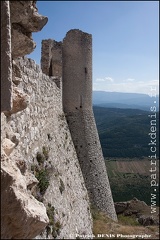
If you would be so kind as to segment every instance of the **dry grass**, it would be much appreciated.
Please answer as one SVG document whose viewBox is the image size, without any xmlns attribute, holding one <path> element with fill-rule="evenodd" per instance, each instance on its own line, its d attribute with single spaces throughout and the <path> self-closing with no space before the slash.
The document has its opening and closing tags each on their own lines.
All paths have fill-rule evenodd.
<svg viewBox="0 0 160 240">
<path fill-rule="evenodd" d="M 145 227 L 141 226 L 136 226 L 136 224 L 135 219 L 131 220 L 131 217 L 127 218 L 127 217 L 123 216 L 123 218 L 120 217 L 120 219 L 118 222 L 118 223 L 113 221 L 107 217 L 107 215 L 101 212 L 94 208 L 94 210 L 92 207 L 93 225 L 93 233 L 95 236 L 94 240 L 95 239 L 137 239 L 136 237 L 134 238 L 133 235 L 144 235 L 146 234 L 151 236 L 143 239 L 159 239 L 159 227 L 157 226 L 149 226 Z M 129 238 L 126 237 L 124 238 L 122 236 L 118 238 L 118 234 L 127 235 L 133 236 Z M 98 237 L 97 238 L 98 234 L 104 234 L 104 236 L 102 237 Z M 124 220 L 126 217 L 127 219 L 126 221 Z"/>
</svg>

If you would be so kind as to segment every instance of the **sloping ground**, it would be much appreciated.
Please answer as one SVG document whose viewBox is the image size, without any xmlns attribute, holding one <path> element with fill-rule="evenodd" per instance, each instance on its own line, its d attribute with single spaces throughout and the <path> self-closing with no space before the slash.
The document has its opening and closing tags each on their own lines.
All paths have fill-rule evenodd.
<svg viewBox="0 0 160 240">
<path fill-rule="evenodd" d="M 98 131 L 104 157 L 114 157 L 121 158 L 119 157 L 128 158 L 136 158 L 134 157 L 140 158 L 147 157 L 150 153 L 150 149 L 148 145 L 150 141 L 149 131 L 151 126 L 151 124 L 149 116 L 150 112 L 144 111 L 137 109 L 129 109 L 111 108 L 95 107 L 94 105 L 93 109 L 97 126 Z M 158 127 L 159 119 L 159 114 L 157 111 L 156 115 L 157 143 L 157 158 L 159 155 L 159 139 L 158 137 L 159 133 L 159 125 Z"/>
<path fill-rule="evenodd" d="M 151 167 L 151 163 L 150 160 L 146 159 L 134 159 L 114 158 L 110 158 L 105 160 L 109 178 L 111 186 L 114 202 L 127 201 L 135 197 L 141 200 L 141 201 L 145 201 L 148 205 L 151 205 L 151 194 L 153 189 L 151 189 L 151 175 L 150 168 L 154 169 L 153 164 Z M 159 178 L 159 161 L 157 158 L 156 165 L 156 172 L 152 172 L 156 174 L 156 180 L 155 180 L 158 184 Z M 157 190 L 156 192 L 156 196 L 157 206 L 159 206 L 159 194 Z"/>
<path fill-rule="evenodd" d="M 117 168 L 118 171 L 121 172 L 127 173 L 128 171 L 132 173 L 137 173 L 135 172 L 146 175 L 146 173 L 147 173 L 150 166 L 150 165 L 149 161 L 145 160 L 144 161 L 140 163 L 140 161 L 139 160 L 135 160 L 135 161 L 128 162 L 124 161 L 120 161 L 118 163 L 118 161 L 116 162 Z"/>
<path fill-rule="evenodd" d="M 118 223 L 113 222 L 112 220 L 108 218 L 105 214 L 94 209 L 92 209 L 93 219 L 94 219 L 93 223 L 93 227 L 94 239 L 143 239 L 159 239 L 159 227 L 157 226 L 145 226 L 147 227 L 142 226 L 136 221 L 134 217 L 130 216 L 125 216 L 119 215 L 118 218 L 119 219 Z M 140 236 L 135 236 L 138 235 Z"/>
<path fill-rule="evenodd" d="M 111 157 L 109 161 L 108 158 L 106 162 L 108 171 L 110 171 L 111 174 L 115 175 L 114 172 L 125 173 L 138 173 L 147 176 L 151 173 L 149 171 L 151 168 L 151 164 L 149 159 L 142 159 L 144 160 L 134 159 L 112 158 Z M 157 158 L 157 167 L 156 172 L 157 170 L 157 176 L 159 172 L 159 161 Z"/>
</svg>

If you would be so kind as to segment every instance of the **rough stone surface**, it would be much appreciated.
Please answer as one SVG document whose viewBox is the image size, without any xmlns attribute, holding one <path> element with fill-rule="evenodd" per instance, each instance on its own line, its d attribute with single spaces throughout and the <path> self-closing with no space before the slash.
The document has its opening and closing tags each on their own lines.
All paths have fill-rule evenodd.
<svg viewBox="0 0 160 240">
<path fill-rule="evenodd" d="M 11 35 L 10 16 L 10 12 L 9 1 L 1 1 L 1 112 L 10 110 L 12 106 L 12 69 L 11 50 Z"/>
<path fill-rule="evenodd" d="M 3 184 L 1 186 L 1 197 L 2 195 L 1 202 L 1 239 L 30 239 L 34 237 L 42 231 L 48 223 L 49 219 L 46 213 L 46 209 L 43 204 L 36 200 L 30 193 L 27 189 L 27 184 L 28 182 L 25 176 L 26 175 L 22 175 L 19 169 L 15 164 L 14 161 L 10 160 L 2 151 L 1 158 L 1 176 L 3 180 Z"/>
<path fill-rule="evenodd" d="M 122 214 L 125 216 L 129 216 L 133 215 L 136 216 L 137 220 L 140 224 L 144 226 L 153 225 L 158 225 L 159 223 L 159 217 L 156 212 L 154 214 L 150 215 L 149 216 L 150 210 L 150 206 L 149 206 L 143 201 L 138 200 L 137 198 L 133 198 L 132 200 L 125 202 L 116 202 L 115 205 L 116 213 L 118 214 Z"/>
<path fill-rule="evenodd" d="M 129 203 L 127 202 L 118 202 L 116 203 L 115 204 L 115 209 L 117 214 L 124 213 L 125 211 L 128 207 Z"/>
<path fill-rule="evenodd" d="M 12 48 L 12 53 L 13 59 L 17 58 L 19 56 L 23 56 L 27 54 L 29 54 L 35 49 L 36 45 L 32 38 L 31 39 L 31 34 L 29 37 L 22 33 L 22 29 L 16 24 L 12 24 L 12 43 L 13 41 Z"/>
<path fill-rule="evenodd" d="M 42 50 L 41 55 L 42 53 L 41 60 L 41 64 L 42 72 L 49 76 L 63 77 L 62 76 L 62 42 L 58 42 L 54 40 L 50 39 L 46 40 L 42 40 Z"/>
<path fill-rule="evenodd" d="M 46 40 L 42 40 L 41 55 L 41 68 L 43 73 L 49 76 L 50 74 L 50 68 L 52 56 L 52 50 L 54 42 L 54 40 L 50 39 Z"/>
<path fill-rule="evenodd" d="M 52 79 L 44 74 L 42 72 L 39 67 L 33 60 L 25 58 L 20 58 L 15 61 L 22 72 L 22 82 L 17 86 L 22 90 L 30 97 L 30 103 L 27 108 L 20 112 L 11 115 L 9 119 L 2 115 L 3 127 L 3 134 L 11 139 L 17 139 L 19 143 L 11 154 L 10 156 L 18 163 L 18 159 L 24 160 L 27 166 L 27 169 L 31 169 L 33 166 L 37 166 L 37 152 L 42 152 L 42 148 L 45 147 L 49 150 L 49 157 L 45 163 L 49 176 L 49 185 L 43 197 L 43 204 L 47 207 L 49 202 L 54 207 L 57 215 L 57 218 L 61 224 L 60 234 L 57 238 L 75 239 L 76 234 L 92 234 L 92 222 L 88 195 L 79 164 L 66 119 L 62 109 L 62 100 L 61 91 Z M 51 235 L 47 236 L 47 229 L 42 234 L 37 236 L 38 239 L 53 238 Z M 29 187 L 30 192 L 34 192 L 34 185 Z M 64 185 L 64 189 L 61 194 L 61 181 Z M 13 137 L 15 132 L 17 134 Z"/>
<path fill-rule="evenodd" d="M 27 109 L 27 107 L 29 103 L 29 95 L 28 95 L 21 90 L 15 87 L 13 89 L 13 96 L 12 94 L 13 101 L 13 105 L 11 110 L 9 111 L 4 111 L 5 115 L 8 116 L 17 112 L 24 110 L 26 107 Z"/>
<path fill-rule="evenodd" d="M 7 156 L 11 155 L 10 154 L 13 150 L 15 146 L 15 142 L 14 144 L 10 139 L 5 138 L 3 142 L 3 143 L 2 147 Z"/>
<path fill-rule="evenodd" d="M 44 25 L 42 18 L 47 19 L 45 17 L 39 16 L 34 18 L 35 7 L 36 9 L 35 2 L 29 2 L 31 6 L 27 7 L 25 6 L 29 4 L 24 1 L 1 1 L 1 77 L 1 113 L 1 126 L 1 186 L 1 239 L 30 239 L 35 237 L 45 228 L 49 221 L 44 204 L 37 201 L 31 193 L 32 188 L 37 185 L 38 181 L 32 173 L 27 171 L 27 166 L 22 154 L 16 148 L 21 140 L 21 133 L 14 132 L 12 129 L 13 125 L 10 122 L 10 115 L 16 112 L 21 111 L 27 107 L 28 101 L 28 95 L 16 87 L 12 88 L 12 86 L 17 85 L 21 82 L 21 72 L 12 59 L 17 56 L 21 56 L 21 54 L 28 53 L 33 50 L 30 46 L 33 41 L 31 38 L 31 31 L 39 31 Z M 24 22 L 22 25 L 17 23 L 20 19 L 24 19 L 24 10 L 26 15 L 26 29 L 24 29 Z M 33 25 L 36 23 L 35 29 L 27 28 L 29 18 Z M 23 6 L 19 9 L 15 8 L 16 4 Z M 3 114 L 6 113 L 7 117 Z M 12 97 L 13 99 L 13 105 L 12 102 Z M 18 31 L 16 35 L 14 34 Z M 18 46 L 16 45 L 18 41 Z"/>
<path fill-rule="evenodd" d="M 63 64 L 63 89 L 62 87 L 63 95 L 63 107 L 75 147 L 82 171 L 91 202 L 99 209 L 107 213 L 113 220 L 117 221 L 113 200 L 111 192 L 105 164 L 99 139 L 92 108 L 92 36 L 79 30 L 70 30 L 64 39 L 63 44 L 62 56 Z"/>
<path fill-rule="evenodd" d="M 2 125 L 1 130 L 2 153 L 1 176 L 2 183 L 1 188 L 1 239 L 54 239 L 76 239 L 76 234 L 92 236 L 92 221 L 88 192 L 91 200 L 102 210 L 106 210 L 110 217 L 116 220 L 116 216 L 109 184 L 92 110 L 91 90 L 92 86 L 91 77 L 92 73 L 91 62 L 91 35 L 76 31 L 71 31 L 71 45 L 64 55 L 73 50 L 73 56 L 80 57 L 80 66 L 78 67 L 79 59 L 72 62 L 68 66 L 67 77 L 73 73 L 75 81 L 71 77 L 71 88 L 68 96 L 64 95 L 68 102 L 66 114 L 71 113 L 69 126 L 73 128 L 72 138 L 62 107 L 62 64 L 66 67 L 66 57 L 62 63 L 62 51 L 68 48 L 62 49 L 62 43 L 50 39 L 42 43 L 42 70 L 33 60 L 20 57 L 30 53 L 36 47 L 32 39 L 32 32 L 40 31 L 47 22 L 47 18 L 38 14 L 35 1 L 2 1 L 1 23 L 2 35 L 2 59 L 4 66 L 2 72 L 3 88 L 1 121 Z M 76 146 L 76 131 L 80 135 Z M 86 168 L 82 159 L 83 155 L 87 161 Z M 70 85 L 65 85 L 67 92 Z M 79 108 L 84 110 L 77 112 Z M 82 174 L 82 170 L 84 174 L 85 182 Z M 78 121 L 76 126 L 74 120 Z M 74 150 L 78 146 L 79 150 Z"/>
<path fill-rule="evenodd" d="M 63 77 L 62 76 L 62 42 L 56 42 L 55 40 L 53 45 L 52 52 L 51 67 L 51 71 L 52 69 L 51 74 L 53 76 Z"/>
<path fill-rule="evenodd" d="M 25 28 L 27 32 L 36 32 L 41 31 L 44 26 L 47 23 L 48 19 L 48 18 L 39 14 L 37 9 L 36 4 L 37 1 L 10 1 L 11 7 L 10 6 L 11 12 L 11 23 L 17 23 L 21 25 Z"/>
<path fill-rule="evenodd" d="M 32 52 L 36 46 L 32 38 L 32 32 L 36 32 L 41 30 L 47 22 L 48 18 L 39 14 L 37 11 L 36 5 L 36 1 L 9 1 L 10 3 L 11 25 L 12 23 L 12 57 L 13 59 L 19 57 L 21 57 Z"/>
<path fill-rule="evenodd" d="M 13 59 L 12 66 L 12 81 L 16 86 L 20 84 L 19 83 L 21 82 L 22 75 L 20 70 L 16 64 L 14 60 Z"/>
<path fill-rule="evenodd" d="M 143 215 L 139 217 L 138 220 L 139 223 L 144 226 L 155 225 L 159 225 L 159 223 L 158 219 L 156 219 L 152 216 L 145 216 Z"/>
<path fill-rule="evenodd" d="M 129 215 L 129 212 L 132 216 L 132 214 L 136 214 L 140 212 L 143 208 L 143 210 L 148 209 L 148 205 L 143 201 L 138 200 L 137 198 L 133 198 L 132 200 L 125 202 L 116 202 L 114 203 L 115 207 L 116 213 L 119 214 L 123 213 L 125 215 Z"/>
</svg>

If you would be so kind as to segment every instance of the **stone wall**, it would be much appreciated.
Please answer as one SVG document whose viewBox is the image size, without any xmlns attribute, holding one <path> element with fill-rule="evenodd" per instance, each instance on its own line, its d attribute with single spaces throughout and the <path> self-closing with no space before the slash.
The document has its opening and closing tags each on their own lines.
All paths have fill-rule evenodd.
<svg viewBox="0 0 160 240">
<path fill-rule="evenodd" d="M 31 239 L 41 232 L 47 225 L 49 221 L 44 204 L 36 200 L 30 192 L 30 187 L 35 185 L 39 182 L 34 175 L 29 171 L 21 153 L 16 151 L 16 148 L 21 141 L 20 136 L 17 132 L 13 132 L 10 123 L 10 116 L 25 109 L 29 102 L 29 96 L 17 87 L 21 80 L 21 74 L 20 70 L 13 59 L 24 54 L 30 53 L 36 45 L 33 41 L 32 36 L 32 32 L 41 30 L 48 20 L 47 17 L 39 15 L 34 1 L 1 1 L 1 28 L 2 32 L 1 39 L 2 43 L 1 48 L 1 68 L 2 72 L 1 91 L 2 94 L 1 99 L 1 174 L 1 236 L 2 239 Z"/>
<path fill-rule="evenodd" d="M 58 42 L 54 40 L 50 39 L 47 40 L 42 40 L 41 55 L 41 66 L 42 72 L 48 76 L 52 77 L 52 79 L 61 90 L 62 93 L 62 42 Z"/>
<path fill-rule="evenodd" d="M 107 213 L 112 219 L 117 220 L 112 196 L 103 156 L 98 134 L 92 109 L 92 36 L 79 30 L 70 30 L 67 34 L 63 42 L 62 58 L 63 60 L 63 77 L 62 75 L 63 83 L 63 107 L 71 133 L 81 167 L 85 182 L 90 198 L 91 203 L 92 203 L 101 210 Z"/>
<path fill-rule="evenodd" d="M 26 109 L 10 116 L 6 118 L 7 122 L 6 125 L 10 126 L 11 130 L 15 133 L 16 138 L 19 143 L 9 157 L 16 160 L 20 155 L 22 160 L 26 163 L 28 169 L 32 172 L 32 169 L 38 165 L 37 158 L 37 153 L 42 152 L 44 147 L 47 149 L 49 158 L 45 162 L 46 169 L 48 169 L 49 181 L 49 185 L 44 195 L 39 198 L 43 198 L 43 202 L 46 207 L 50 204 L 55 207 L 56 217 L 61 226 L 58 238 L 75 238 L 76 234 L 92 234 L 92 222 L 90 213 L 90 209 L 87 190 L 86 190 L 83 178 L 77 157 L 65 117 L 62 108 L 62 102 L 61 91 L 52 79 L 42 73 L 39 67 L 33 60 L 25 58 L 16 59 L 16 63 L 22 71 L 22 81 L 18 87 L 24 91 L 30 98 L 30 103 Z M 43 234 L 36 238 L 51 238 L 47 234 L 47 230 L 45 230 Z"/>
<path fill-rule="evenodd" d="M 50 39 L 46 40 L 42 40 L 42 44 L 41 59 L 41 64 L 42 72 L 49 76 L 54 76 L 61 77 L 62 75 L 62 42 L 58 42 L 54 40 Z"/>
<path fill-rule="evenodd" d="M 1 16 L 2 42 L 1 55 L 3 55 L 2 62 L 2 80 L 1 131 L 1 206 L 1 239 L 31 239 L 36 238 L 41 239 L 66 238 L 75 239 L 77 234 L 92 234 L 92 222 L 88 195 L 74 147 L 62 108 L 61 78 L 59 76 L 53 76 L 49 77 L 42 73 L 39 66 L 35 64 L 34 60 L 19 57 L 30 53 L 36 46 L 32 38 L 32 32 L 40 31 L 47 21 L 47 18 L 38 14 L 36 6 L 36 1 L 2 1 L 1 6 Z M 58 67 L 58 72 L 60 71 L 59 64 Z M 59 61 L 62 59 L 53 59 Z"/>
<path fill-rule="evenodd" d="M 1 1 L 1 111 L 10 110 L 11 110 L 12 105 L 12 72 L 11 53 L 11 34 L 10 15 L 10 8 L 9 1 Z"/>
<path fill-rule="evenodd" d="M 50 73 L 51 62 L 52 56 L 52 50 L 54 41 L 51 39 L 47 39 L 49 40 L 42 40 L 41 56 L 41 68 L 43 73 L 49 76 L 49 75 L 53 75 L 51 74 Z"/>
<path fill-rule="evenodd" d="M 55 40 L 53 45 L 52 52 L 51 66 L 51 70 L 52 70 L 50 75 L 53 76 L 63 77 L 62 76 L 62 42 L 56 42 Z"/>
<path fill-rule="evenodd" d="M 32 38 L 32 32 L 40 31 L 47 22 L 47 18 L 37 13 L 36 1 L 2 1 L 1 23 L 2 35 L 2 46 L 1 53 L 3 53 L 2 80 L 2 99 L 1 120 L 2 124 L 1 131 L 1 164 L 2 194 L 1 215 L 1 239 L 63 239 L 75 239 L 76 235 L 92 236 L 92 222 L 88 192 L 91 200 L 99 209 L 106 211 L 110 217 L 116 220 L 116 216 L 101 148 L 92 110 L 92 36 L 77 30 L 69 31 L 63 43 L 49 39 L 42 42 L 42 57 L 41 62 L 42 70 L 33 60 L 21 57 L 33 51 L 36 45 Z"/>
</svg>

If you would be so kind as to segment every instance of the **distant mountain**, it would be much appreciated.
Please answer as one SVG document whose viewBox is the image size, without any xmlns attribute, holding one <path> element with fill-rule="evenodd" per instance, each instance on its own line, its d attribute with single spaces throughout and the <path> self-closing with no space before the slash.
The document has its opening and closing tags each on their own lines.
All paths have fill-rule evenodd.
<svg viewBox="0 0 160 240">
<path fill-rule="evenodd" d="M 132 158 L 139 157 L 137 158 L 147 157 L 150 153 L 150 149 L 147 144 L 150 142 L 150 138 L 148 134 L 150 129 L 150 119 L 148 116 L 149 112 L 138 109 L 131 109 L 109 108 L 102 108 L 104 107 L 93 106 L 93 109 L 97 127 L 103 152 L 104 157 L 115 157 Z M 159 132 L 159 116 L 157 113 L 157 156 L 159 156 L 159 138 L 158 140 Z"/>
<path fill-rule="evenodd" d="M 159 110 L 159 96 L 155 97 L 150 97 L 150 96 L 146 94 L 130 93 L 113 92 L 97 91 L 93 91 L 93 105 L 98 106 L 110 108 L 125 108 L 136 109 L 140 109 L 144 110 L 149 111 L 151 106 L 156 106 L 158 112 Z"/>
</svg>

